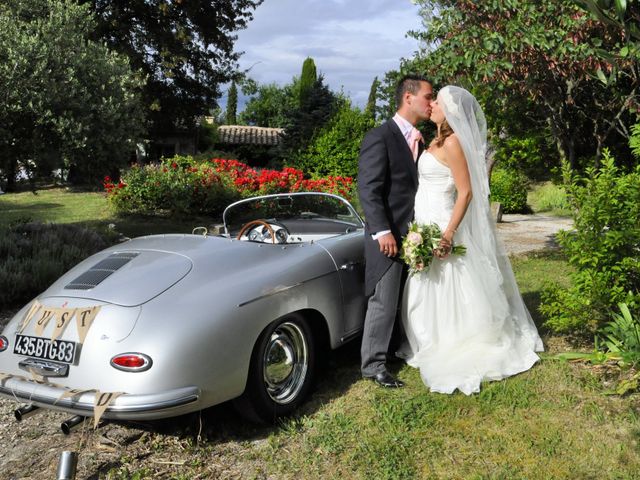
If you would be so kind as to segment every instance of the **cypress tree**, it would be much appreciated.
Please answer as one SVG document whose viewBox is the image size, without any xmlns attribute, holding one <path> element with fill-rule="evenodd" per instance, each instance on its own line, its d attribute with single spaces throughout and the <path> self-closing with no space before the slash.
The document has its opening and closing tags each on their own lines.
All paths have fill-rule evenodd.
<svg viewBox="0 0 640 480">
<path fill-rule="evenodd" d="M 377 91 L 380 83 L 376 75 L 373 81 L 370 90 L 367 103 L 365 109 L 365 114 L 375 121 L 376 113 L 376 103 Z"/>
<path fill-rule="evenodd" d="M 228 95 L 226 111 L 226 125 L 235 125 L 237 122 L 236 116 L 237 112 L 238 95 L 236 83 L 233 81 L 228 91 Z"/>
<path fill-rule="evenodd" d="M 304 104 L 309 94 L 315 86 L 317 78 L 317 73 L 315 63 L 311 57 L 307 57 L 303 63 L 301 75 L 300 80 L 300 92 L 299 103 L 301 107 Z"/>
</svg>

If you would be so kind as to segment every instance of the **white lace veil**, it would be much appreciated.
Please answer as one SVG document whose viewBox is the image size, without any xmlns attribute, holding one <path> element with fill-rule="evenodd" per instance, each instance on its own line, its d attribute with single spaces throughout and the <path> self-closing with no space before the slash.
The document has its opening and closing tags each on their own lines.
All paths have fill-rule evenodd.
<svg viewBox="0 0 640 480">
<path fill-rule="evenodd" d="M 491 214 L 489 200 L 489 186 L 486 157 L 487 145 L 487 132 L 485 116 L 479 104 L 472 94 L 458 86 L 446 86 L 439 91 L 437 98 L 447 121 L 459 140 L 466 158 L 471 180 L 472 198 L 464 218 L 458 228 L 459 237 L 473 243 L 474 247 L 469 253 L 469 262 L 482 269 L 486 284 L 487 292 L 496 302 L 496 321 L 512 323 L 515 332 L 531 340 L 531 347 L 538 351 L 544 350 L 535 326 L 519 292 L 511 266 L 503 245 L 497 237 L 495 223 Z M 482 258 L 473 258 L 478 255 Z"/>
</svg>

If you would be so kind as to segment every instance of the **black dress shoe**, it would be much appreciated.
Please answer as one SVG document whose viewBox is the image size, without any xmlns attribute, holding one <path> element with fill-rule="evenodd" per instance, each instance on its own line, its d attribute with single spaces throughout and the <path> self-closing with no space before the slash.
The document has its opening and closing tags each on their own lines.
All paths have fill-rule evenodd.
<svg viewBox="0 0 640 480">
<path fill-rule="evenodd" d="M 396 388 L 403 387 L 404 383 L 392 376 L 389 372 L 385 370 L 373 376 L 364 377 L 370 379 L 379 385 L 385 388 Z"/>
</svg>

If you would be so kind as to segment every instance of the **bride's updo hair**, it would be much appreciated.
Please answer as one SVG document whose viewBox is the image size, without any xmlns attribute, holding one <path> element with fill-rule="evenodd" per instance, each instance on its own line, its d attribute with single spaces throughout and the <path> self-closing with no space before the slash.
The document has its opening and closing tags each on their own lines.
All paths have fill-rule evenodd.
<svg viewBox="0 0 640 480">
<path fill-rule="evenodd" d="M 440 127 L 440 133 L 435 139 L 435 144 L 438 148 L 442 147 L 447 137 L 454 133 L 452 129 L 446 119 L 442 123 Z"/>
</svg>

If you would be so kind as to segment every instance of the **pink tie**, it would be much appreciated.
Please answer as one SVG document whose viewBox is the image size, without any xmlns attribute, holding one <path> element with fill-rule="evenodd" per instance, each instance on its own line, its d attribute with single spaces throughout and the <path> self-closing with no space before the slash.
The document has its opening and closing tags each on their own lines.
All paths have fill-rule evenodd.
<svg viewBox="0 0 640 480">
<path fill-rule="evenodd" d="M 419 142 L 422 141 L 422 136 L 419 130 L 414 127 L 411 132 L 409 144 L 412 152 L 414 161 L 416 161 L 418 157 L 419 146 Z"/>
</svg>

